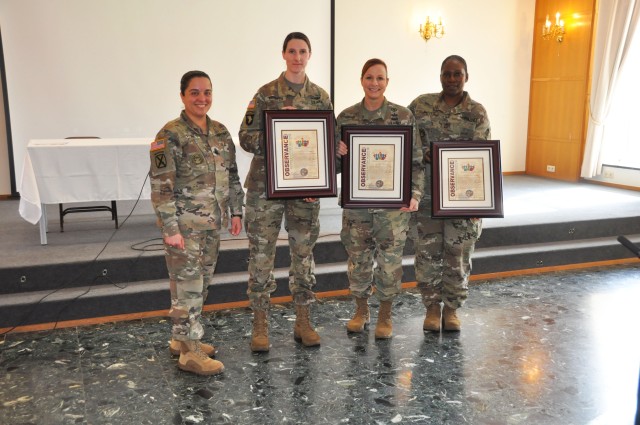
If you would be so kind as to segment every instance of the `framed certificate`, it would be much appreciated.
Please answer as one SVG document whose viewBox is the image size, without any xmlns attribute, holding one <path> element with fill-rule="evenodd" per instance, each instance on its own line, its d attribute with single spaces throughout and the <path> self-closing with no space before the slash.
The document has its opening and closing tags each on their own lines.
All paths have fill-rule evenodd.
<svg viewBox="0 0 640 425">
<path fill-rule="evenodd" d="M 459 218 L 504 217 L 503 204 L 502 178 L 500 156 L 500 142 L 496 140 L 479 140 L 477 141 L 435 141 L 431 143 L 432 187 L 432 216 L 443 218 Z"/>
<path fill-rule="evenodd" d="M 342 140 L 347 144 L 348 154 L 342 157 L 342 207 L 347 208 L 395 208 L 408 207 L 411 199 L 411 168 L 413 127 L 406 125 L 393 125 L 375 126 L 349 125 L 342 128 Z"/>
<path fill-rule="evenodd" d="M 268 199 L 320 197 L 337 196 L 335 165 L 335 148 L 334 137 L 335 131 L 333 111 L 303 110 L 266 110 L 265 115 L 266 139 L 267 195 Z"/>
</svg>

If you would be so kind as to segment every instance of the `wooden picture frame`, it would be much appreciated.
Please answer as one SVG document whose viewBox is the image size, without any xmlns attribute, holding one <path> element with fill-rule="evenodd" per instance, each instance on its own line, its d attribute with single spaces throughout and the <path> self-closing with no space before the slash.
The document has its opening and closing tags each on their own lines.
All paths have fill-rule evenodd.
<svg viewBox="0 0 640 425">
<path fill-rule="evenodd" d="M 409 125 L 344 125 L 342 129 L 342 139 L 347 145 L 349 154 L 342 156 L 342 178 L 341 199 L 343 208 L 385 208 L 396 209 L 409 206 L 411 199 L 411 191 L 413 127 Z"/>
<path fill-rule="evenodd" d="M 271 199 L 294 198 L 313 198 L 337 196 L 337 189 L 335 167 L 335 123 L 333 111 L 329 110 L 268 110 L 264 112 L 266 133 L 266 153 L 267 197 Z"/>
<path fill-rule="evenodd" d="M 435 141 L 431 143 L 432 195 L 432 216 L 436 218 L 472 218 L 491 217 L 500 218 L 504 217 L 502 179 L 500 155 L 500 140 L 477 140 L 475 141 Z"/>
</svg>

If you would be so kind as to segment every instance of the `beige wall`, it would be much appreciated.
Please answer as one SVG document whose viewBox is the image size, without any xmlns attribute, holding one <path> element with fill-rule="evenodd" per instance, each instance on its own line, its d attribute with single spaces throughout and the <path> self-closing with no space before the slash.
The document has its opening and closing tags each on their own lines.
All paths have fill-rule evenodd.
<svg viewBox="0 0 640 425">
<path fill-rule="evenodd" d="M 482 103 L 487 109 L 492 126 L 492 138 L 501 140 L 502 166 L 504 172 L 523 172 L 525 167 L 529 86 L 535 0 L 506 1 L 502 0 L 454 0 L 410 1 L 370 0 L 366 1 L 337 1 L 336 36 L 338 41 L 336 55 L 336 111 L 358 102 L 363 96 L 359 78 L 362 64 L 371 57 L 379 57 L 387 62 L 390 80 L 387 92 L 387 99 L 406 106 L 420 93 L 440 91 L 439 72 L 442 59 L 451 54 L 459 54 L 467 60 L 470 79 L 466 87 L 472 98 Z M 435 39 L 425 42 L 418 36 L 418 26 L 427 14 L 442 17 L 446 33 L 442 39 Z"/>
<path fill-rule="evenodd" d="M 180 108 L 177 90 L 178 77 L 187 69 L 200 68 L 210 72 L 214 81 L 214 117 L 226 124 L 235 136 L 248 101 L 259 86 L 276 77 L 283 67 L 280 51 L 283 35 L 295 29 L 309 34 L 314 51 L 307 71 L 312 80 L 329 90 L 329 0 L 305 1 L 306 14 L 315 17 L 302 23 L 294 0 L 248 0 L 242 3 L 195 0 L 153 0 L 94 2 L 79 0 L 31 0 L 24 2 L 0 1 L 0 23 L 4 36 L 17 175 L 21 172 L 25 146 L 31 138 L 56 138 L 79 134 L 95 134 L 105 137 L 152 137 L 165 122 L 175 117 Z M 363 97 L 358 76 L 364 60 L 376 55 L 388 61 L 391 80 L 387 95 L 390 100 L 405 105 L 420 93 L 440 90 L 438 79 L 440 61 L 449 54 L 456 53 L 468 59 L 470 78 L 467 88 L 489 111 L 494 137 L 502 140 L 503 171 L 523 171 L 525 161 L 527 106 L 534 6 L 534 0 L 507 2 L 500 0 L 444 0 L 431 2 L 372 0 L 336 1 L 335 107 L 338 112 Z M 417 35 L 418 25 L 428 12 L 442 14 L 447 32 L 444 38 L 426 43 Z M 240 154 L 241 175 L 247 171 L 249 155 Z"/>
<path fill-rule="evenodd" d="M 235 2 L 200 0 L 115 0 L 89 3 L 83 0 L 0 0 L 0 25 L 2 29 L 11 113 L 16 174 L 19 181 L 26 144 L 33 138 L 57 138 L 81 134 L 94 134 L 104 137 L 153 137 L 160 127 L 179 113 L 178 79 L 186 69 L 203 69 L 211 74 L 214 85 L 213 117 L 224 123 L 235 137 L 249 100 L 259 86 L 276 77 L 284 68 L 280 52 L 282 39 L 289 31 L 300 30 L 311 36 L 313 53 L 307 72 L 313 81 L 330 90 L 330 0 L 306 0 L 306 14 L 315 18 L 301 23 L 295 0 L 245 0 L 240 8 Z M 524 172 L 526 167 L 532 49 L 535 40 L 538 44 L 541 21 L 535 14 L 536 4 L 541 8 L 560 7 L 545 0 L 482 0 L 438 0 L 426 1 L 353 0 L 336 2 L 335 107 L 338 112 L 363 98 L 358 76 L 363 62 L 377 56 L 388 62 L 390 81 L 386 97 L 405 106 L 420 93 L 440 91 L 438 72 L 442 59 L 451 54 L 461 54 L 468 62 L 470 79 L 466 86 L 472 97 L 486 106 L 492 125 L 492 138 L 501 140 L 503 172 Z M 445 37 L 424 42 L 416 31 L 426 15 L 441 16 L 446 28 Z M 566 41 L 548 54 L 554 64 L 575 42 L 577 31 L 573 27 Z M 8 166 L 1 163 L 0 192 L 8 193 Z M 245 176 L 251 156 L 239 149 L 240 175 Z M 6 149 L 0 145 L 0 161 L 7 162 Z M 566 1 L 561 8 L 575 8 L 576 2 Z M 575 145 L 577 137 L 572 133 L 568 136 Z"/>
<path fill-rule="evenodd" d="M 87 2 L 83 0 L 0 0 L 0 24 L 2 28 L 11 112 L 16 172 L 19 180 L 26 143 L 33 138 L 63 137 L 80 134 L 96 134 L 106 137 L 152 137 L 166 121 L 175 117 L 180 109 L 177 87 L 178 77 L 187 69 L 200 68 L 210 73 L 214 81 L 214 118 L 224 122 L 235 137 L 248 101 L 259 86 L 277 76 L 284 67 L 280 56 L 281 40 L 288 31 L 301 30 L 311 37 L 314 52 L 307 71 L 313 81 L 330 90 L 329 0 L 305 0 L 305 15 L 315 19 L 301 21 L 296 0 L 247 0 L 241 3 L 205 0 L 112 0 L 108 2 Z M 526 163 L 529 90 L 534 35 L 539 36 L 541 21 L 535 19 L 536 0 L 434 0 L 428 1 L 406 0 L 337 0 L 336 5 L 335 104 L 337 113 L 362 98 L 358 72 L 366 59 L 379 56 L 389 64 L 390 84 L 386 96 L 393 102 L 406 105 L 420 93 L 440 91 L 438 76 L 441 60 L 449 54 L 460 54 L 468 60 L 470 79 L 466 87 L 472 97 L 485 105 L 491 118 L 493 138 L 502 140 L 502 163 L 504 172 L 524 172 Z M 444 38 L 425 42 L 417 35 L 417 27 L 427 14 L 442 17 L 447 31 Z M 0 194 L 10 192 L 6 147 L 0 138 Z M 240 175 L 245 175 L 250 157 L 239 150 Z"/>
</svg>

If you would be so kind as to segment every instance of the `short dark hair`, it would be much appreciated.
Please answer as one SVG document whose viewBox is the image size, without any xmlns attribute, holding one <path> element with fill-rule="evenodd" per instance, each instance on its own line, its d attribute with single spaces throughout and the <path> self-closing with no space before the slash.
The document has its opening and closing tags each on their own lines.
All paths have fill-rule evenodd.
<svg viewBox="0 0 640 425">
<path fill-rule="evenodd" d="M 193 78 L 202 77 L 207 78 L 211 84 L 211 78 L 203 71 L 194 70 L 186 73 L 182 76 L 180 83 L 180 91 L 183 96 L 190 82 Z"/>
<path fill-rule="evenodd" d="M 374 58 L 367 60 L 364 65 L 361 72 L 361 79 L 363 78 L 367 70 L 371 67 L 376 65 L 380 65 L 384 66 L 386 72 L 388 73 L 386 63 L 382 60 L 377 58 Z"/>
<path fill-rule="evenodd" d="M 300 32 L 291 32 L 286 36 L 284 40 L 282 52 L 284 53 L 286 50 L 289 41 L 293 40 L 294 39 L 298 39 L 304 41 L 307 45 L 310 53 L 311 51 L 311 45 L 309 39 L 304 33 Z"/>
<path fill-rule="evenodd" d="M 458 55 L 451 55 L 444 59 L 444 60 L 441 65 L 441 71 L 442 71 L 446 63 L 451 60 L 454 60 L 459 62 L 462 63 L 466 74 L 468 74 L 467 65 L 465 59 Z"/>
</svg>

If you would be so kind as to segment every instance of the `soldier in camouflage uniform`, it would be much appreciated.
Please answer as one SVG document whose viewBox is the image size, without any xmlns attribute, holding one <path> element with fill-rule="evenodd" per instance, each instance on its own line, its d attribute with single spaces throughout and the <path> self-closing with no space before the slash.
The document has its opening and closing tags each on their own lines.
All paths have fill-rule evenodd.
<svg viewBox="0 0 640 425">
<path fill-rule="evenodd" d="M 296 307 L 296 320 L 294 328 L 294 338 L 307 346 L 320 345 L 320 338 L 309 322 L 309 305 L 316 300 L 312 289 L 315 284 L 313 250 L 319 234 L 319 200 L 314 198 L 278 200 L 268 200 L 266 194 L 265 144 L 265 126 L 263 114 L 265 110 L 299 109 L 312 110 L 333 110 L 329 96 L 323 89 L 309 81 L 304 69 L 311 55 L 311 47 L 308 38 L 303 33 L 293 32 L 284 39 L 282 55 L 287 68 L 277 79 L 261 87 L 250 102 L 239 132 L 240 144 L 244 150 L 254 155 L 245 184 L 247 195 L 245 227 L 249 242 L 249 267 L 248 295 L 254 315 L 251 349 L 257 352 L 269 351 L 268 326 L 268 313 L 271 293 L 277 288 L 273 273 L 276 244 L 284 215 L 285 227 L 288 232 L 291 262 L 288 285 Z"/>
<path fill-rule="evenodd" d="M 244 194 L 238 174 L 233 141 L 225 126 L 208 118 L 207 113 L 212 103 L 212 86 L 209 77 L 202 71 L 190 71 L 183 76 L 181 82 L 181 98 L 185 107 L 178 118 L 168 123 L 160 130 L 151 146 L 151 200 L 161 225 L 167 266 L 170 280 L 171 307 L 169 314 L 173 322 L 170 350 L 175 355 L 180 355 L 178 365 L 181 369 L 203 375 L 220 373 L 224 368 L 221 362 L 209 358 L 215 351 L 214 347 L 200 342 L 204 332 L 199 319 L 216 266 L 220 241 L 219 229 L 228 225 L 229 209 L 231 214 L 231 234 L 238 235 L 242 227 L 241 219 Z"/>
<path fill-rule="evenodd" d="M 418 212 L 412 214 L 410 237 L 415 241 L 415 275 L 427 312 L 423 326 L 425 330 L 438 332 L 442 328 L 449 331 L 459 331 L 461 326 L 456 310 L 465 302 L 468 292 L 468 281 L 471 270 L 471 257 L 476 242 L 480 236 L 482 227 L 480 218 L 461 219 L 431 219 L 431 199 L 430 194 L 423 197 Z M 486 140 L 490 138 L 490 123 L 485 109 L 480 103 L 473 101 L 464 89 L 464 85 L 468 78 L 467 65 L 464 59 L 455 55 L 447 58 L 442 62 L 440 78 L 443 90 L 439 93 L 420 95 L 408 106 L 415 116 L 422 140 L 426 160 L 430 162 L 429 142 L 441 140 Z M 430 187 L 430 165 L 427 166 L 425 187 Z M 441 301 L 445 308 L 441 311 Z"/>
<path fill-rule="evenodd" d="M 342 111 L 337 119 L 338 134 L 342 133 L 342 127 L 348 125 L 410 125 L 413 129 L 412 164 L 412 198 L 409 206 L 398 210 L 375 208 L 358 209 L 354 208 L 344 208 L 341 239 L 348 254 L 348 275 L 350 290 L 356 301 L 356 311 L 353 318 L 346 324 L 349 332 L 362 332 L 370 319 L 368 300 L 375 286 L 380 305 L 375 334 L 375 338 L 390 338 L 392 334 L 391 309 L 393 299 L 401 291 L 402 265 L 402 257 L 409 227 L 410 211 L 416 211 L 423 192 L 424 170 L 422 149 L 413 114 L 406 108 L 387 101 L 384 95 L 388 82 L 386 65 L 381 59 L 370 59 L 364 65 L 361 76 L 361 82 L 365 95 L 362 101 Z M 342 140 L 339 145 L 338 154 L 345 154 L 348 148 Z M 377 265 L 374 269 L 374 259 Z"/>
</svg>

